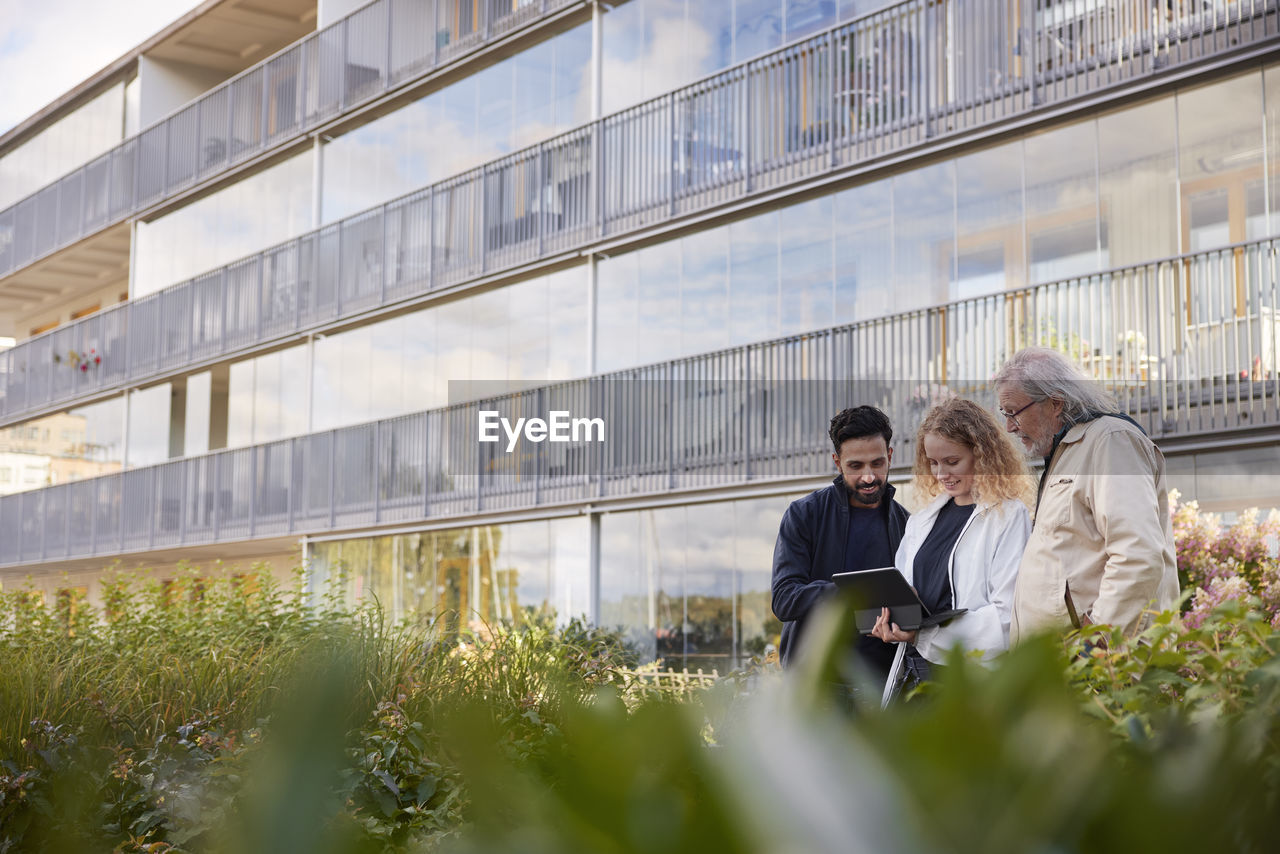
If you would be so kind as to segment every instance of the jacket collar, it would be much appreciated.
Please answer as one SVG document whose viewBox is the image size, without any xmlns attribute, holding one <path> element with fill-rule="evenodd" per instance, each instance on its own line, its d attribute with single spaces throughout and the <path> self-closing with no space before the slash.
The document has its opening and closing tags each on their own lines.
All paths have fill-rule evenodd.
<svg viewBox="0 0 1280 854">
<path fill-rule="evenodd" d="M 927 519 L 936 516 L 951 497 L 944 492 L 931 499 L 929 503 L 914 513 Z M 996 501 L 977 501 L 974 510 L 975 515 L 986 513 L 1001 503 Z"/>
</svg>

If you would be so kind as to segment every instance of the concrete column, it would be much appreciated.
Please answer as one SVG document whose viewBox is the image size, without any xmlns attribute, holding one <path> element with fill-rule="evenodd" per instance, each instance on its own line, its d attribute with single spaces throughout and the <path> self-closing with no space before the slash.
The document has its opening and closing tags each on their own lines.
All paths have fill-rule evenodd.
<svg viewBox="0 0 1280 854">
<path fill-rule="evenodd" d="M 187 379 L 183 377 L 173 379 L 170 383 L 170 417 L 168 459 L 178 459 L 185 455 L 185 444 L 187 401 Z"/>
<path fill-rule="evenodd" d="M 601 513 L 589 513 L 589 541 L 588 554 L 589 576 L 589 599 L 587 611 L 587 616 L 590 623 L 599 624 L 601 613 L 600 605 L 601 587 Z"/>
<path fill-rule="evenodd" d="M 229 365 L 221 364 L 210 369 L 211 381 L 209 415 L 209 436 L 208 447 L 210 451 L 221 449 L 227 447 L 229 400 Z"/>
</svg>

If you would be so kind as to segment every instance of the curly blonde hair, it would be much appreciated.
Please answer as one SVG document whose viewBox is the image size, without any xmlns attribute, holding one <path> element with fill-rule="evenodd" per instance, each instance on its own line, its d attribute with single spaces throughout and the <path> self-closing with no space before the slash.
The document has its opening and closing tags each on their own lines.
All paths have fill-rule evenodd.
<svg viewBox="0 0 1280 854">
<path fill-rule="evenodd" d="M 932 408 L 926 415 L 917 432 L 914 468 L 914 486 L 921 496 L 931 500 L 942 492 L 941 486 L 931 472 L 924 446 L 925 434 L 934 434 L 969 448 L 974 454 L 973 498 L 982 504 L 997 504 L 1009 498 L 1015 498 L 1029 504 L 1032 491 L 1032 482 L 1023 455 L 989 412 L 974 402 L 961 398 L 953 398 Z"/>
</svg>

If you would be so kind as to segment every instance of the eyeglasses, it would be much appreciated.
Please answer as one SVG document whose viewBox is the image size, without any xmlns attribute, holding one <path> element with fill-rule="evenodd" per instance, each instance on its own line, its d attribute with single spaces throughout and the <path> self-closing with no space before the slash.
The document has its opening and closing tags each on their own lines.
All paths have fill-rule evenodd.
<svg viewBox="0 0 1280 854">
<path fill-rule="evenodd" d="M 1001 408 L 997 410 L 998 414 L 1007 421 L 1012 422 L 1015 428 L 1021 429 L 1018 420 L 1018 416 L 1032 405 L 1041 402 L 1040 398 L 1032 401 L 1013 412 L 1007 412 Z"/>
</svg>

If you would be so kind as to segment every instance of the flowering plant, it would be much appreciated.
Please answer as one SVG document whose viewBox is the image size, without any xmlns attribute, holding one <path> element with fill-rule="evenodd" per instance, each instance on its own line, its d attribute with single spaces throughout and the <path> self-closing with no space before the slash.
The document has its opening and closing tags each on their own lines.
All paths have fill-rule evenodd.
<svg viewBox="0 0 1280 854">
<path fill-rule="evenodd" d="M 69 350 L 65 357 L 59 353 L 54 353 L 53 357 L 54 363 L 62 363 L 64 360 L 76 370 L 86 373 L 90 367 L 98 367 L 101 363 L 101 356 L 96 353 L 96 348 L 91 348 L 86 354 L 75 350 Z"/>
<path fill-rule="evenodd" d="M 1232 525 L 1224 526 L 1219 516 L 1201 513 L 1197 501 L 1179 502 L 1180 492 L 1174 490 L 1169 494 L 1180 581 L 1184 589 L 1194 589 L 1187 618 L 1189 626 L 1197 626 L 1221 603 L 1231 599 L 1246 602 L 1252 596 L 1259 597 L 1265 612 L 1275 627 L 1280 628 L 1280 560 L 1277 556 L 1277 547 L 1280 543 L 1280 512 L 1273 510 L 1262 520 L 1257 509 L 1245 510 Z"/>
</svg>

